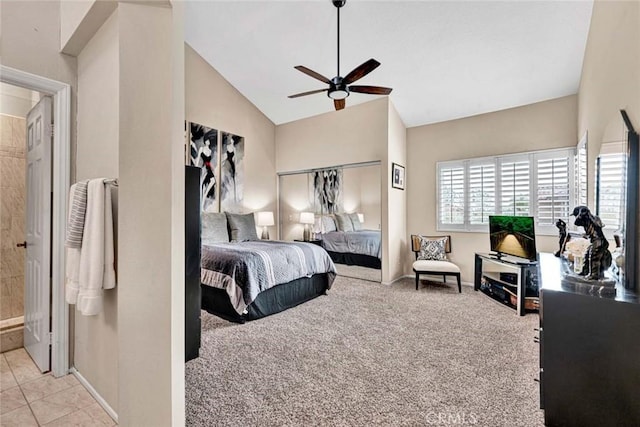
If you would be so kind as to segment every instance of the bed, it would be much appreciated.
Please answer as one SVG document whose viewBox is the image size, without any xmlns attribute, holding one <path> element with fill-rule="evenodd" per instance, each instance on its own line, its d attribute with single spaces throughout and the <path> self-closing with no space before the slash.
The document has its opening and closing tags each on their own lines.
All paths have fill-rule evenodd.
<svg viewBox="0 0 640 427">
<path fill-rule="evenodd" d="M 381 269 L 381 234 L 380 230 L 361 230 L 359 231 L 332 231 L 321 234 L 322 245 L 334 262 L 342 264 L 362 266 L 377 269 Z"/>
<path fill-rule="evenodd" d="M 201 259 L 202 308 L 210 313 L 231 321 L 243 323 L 248 320 L 253 320 L 283 311 L 324 294 L 331 287 L 336 274 L 335 265 L 324 249 L 318 246 L 303 242 L 287 242 L 263 240 L 252 240 L 230 243 L 224 242 L 208 243 L 203 241 Z"/>
<path fill-rule="evenodd" d="M 368 268 L 381 269 L 381 230 L 365 230 L 357 214 L 336 213 L 332 215 L 321 215 L 318 220 L 317 228 L 320 232 L 319 237 L 323 246 L 333 261 L 342 264 L 363 266 Z"/>
</svg>

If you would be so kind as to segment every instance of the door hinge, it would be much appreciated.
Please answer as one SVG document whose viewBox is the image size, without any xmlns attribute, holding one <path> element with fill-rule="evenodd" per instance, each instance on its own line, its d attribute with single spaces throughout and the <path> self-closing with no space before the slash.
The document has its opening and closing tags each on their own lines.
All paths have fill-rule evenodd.
<svg viewBox="0 0 640 427">
<path fill-rule="evenodd" d="M 49 341 L 49 346 L 52 346 L 53 342 L 53 333 L 51 332 L 48 333 Z"/>
</svg>

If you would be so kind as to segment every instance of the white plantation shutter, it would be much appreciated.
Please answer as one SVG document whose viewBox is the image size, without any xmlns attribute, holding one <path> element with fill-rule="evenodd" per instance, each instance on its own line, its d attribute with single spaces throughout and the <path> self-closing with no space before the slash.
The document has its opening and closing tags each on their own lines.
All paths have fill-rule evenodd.
<svg viewBox="0 0 640 427">
<path fill-rule="evenodd" d="M 443 231 L 449 230 L 478 231 L 488 230 L 488 216 L 495 214 L 519 216 L 535 216 L 536 233 L 557 235 L 556 220 L 561 219 L 568 221 L 571 211 L 575 205 L 577 174 L 576 148 L 532 152 L 520 154 L 437 163 L 438 217 L 437 229 Z M 611 217 L 618 215 L 621 211 L 611 212 Z M 618 179 L 611 175 L 612 182 Z M 612 165 L 611 170 L 617 169 Z"/>
<path fill-rule="evenodd" d="M 599 178 L 598 187 L 599 191 L 598 210 L 599 217 L 605 225 L 605 230 L 612 232 L 618 229 L 621 224 L 623 209 L 622 203 L 624 199 L 624 195 L 625 187 L 620 184 L 625 182 L 625 156 L 621 153 L 612 153 L 599 155 Z"/>
<path fill-rule="evenodd" d="M 575 158 L 575 166 L 576 198 L 576 205 L 587 205 L 587 156 L 586 139 L 583 139 L 580 143 L 577 150 Z"/>
<path fill-rule="evenodd" d="M 569 216 L 571 207 L 571 203 L 570 156 L 558 154 L 557 156 L 540 158 L 537 159 L 536 168 L 537 175 L 536 184 L 536 201 L 537 211 L 536 213 L 537 225 L 542 226 L 554 226 L 557 219 L 563 219 L 566 221 Z"/>
<path fill-rule="evenodd" d="M 469 224 L 475 225 L 478 224 L 488 224 L 488 216 L 496 213 L 496 184 L 495 161 L 491 163 L 470 164 L 468 170 L 468 214 Z"/>
<path fill-rule="evenodd" d="M 465 213 L 465 178 L 464 167 L 461 163 L 450 165 L 439 165 L 438 177 L 439 189 L 439 207 L 438 212 L 439 220 L 439 224 L 450 226 L 455 225 L 464 225 Z"/>
<path fill-rule="evenodd" d="M 500 199 L 501 203 L 500 213 L 503 215 L 524 216 L 529 216 L 531 211 L 530 200 L 531 196 L 530 177 L 530 161 L 527 155 L 526 157 L 518 159 L 506 159 L 501 161 L 500 168 L 500 183 L 501 195 Z"/>
</svg>

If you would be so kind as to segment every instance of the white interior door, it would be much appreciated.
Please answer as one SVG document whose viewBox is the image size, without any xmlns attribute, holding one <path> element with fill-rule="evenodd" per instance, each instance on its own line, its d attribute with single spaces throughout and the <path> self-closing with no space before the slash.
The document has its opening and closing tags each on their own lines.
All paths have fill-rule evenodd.
<svg viewBox="0 0 640 427">
<path fill-rule="evenodd" d="M 51 198 L 52 146 L 52 103 L 50 97 L 44 97 L 27 115 L 27 199 L 25 293 L 24 310 L 25 314 L 24 347 L 42 372 L 50 371 L 50 296 L 51 292 L 50 269 Z"/>
</svg>

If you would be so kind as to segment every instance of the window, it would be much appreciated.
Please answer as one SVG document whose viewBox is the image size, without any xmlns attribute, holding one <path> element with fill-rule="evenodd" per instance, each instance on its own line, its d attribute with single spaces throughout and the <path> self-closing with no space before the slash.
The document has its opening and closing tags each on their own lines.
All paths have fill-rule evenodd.
<svg viewBox="0 0 640 427">
<path fill-rule="evenodd" d="M 598 215 L 605 226 L 604 231 L 608 234 L 612 234 L 622 225 L 622 216 L 625 211 L 622 206 L 625 195 L 625 188 L 624 183 L 626 182 L 625 157 L 624 153 L 609 153 L 600 155 L 598 161 L 598 198 L 597 202 L 598 210 Z"/>
<path fill-rule="evenodd" d="M 576 205 L 587 205 L 587 135 L 586 133 L 578 144 L 576 152 L 574 171 L 575 169 L 576 192 Z"/>
<path fill-rule="evenodd" d="M 504 159 L 501 163 L 500 175 L 501 189 L 501 207 L 500 212 L 502 215 L 523 216 L 529 216 L 531 211 L 530 200 L 530 172 L 528 155 L 523 158 L 517 159 Z"/>
<path fill-rule="evenodd" d="M 496 184 L 495 163 L 480 163 L 478 164 L 470 164 L 468 170 L 468 179 L 469 184 L 468 199 L 469 224 L 488 224 L 488 216 L 496 213 L 496 202 L 495 198 L 496 194 Z"/>
<path fill-rule="evenodd" d="M 489 215 L 500 215 L 535 216 L 536 220 L 536 230 L 541 234 L 556 234 L 555 221 L 560 218 L 568 221 L 574 203 L 575 163 L 575 148 L 552 150 L 512 155 L 438 163 L 438 230 L 487 231 Z"/>
<path fill-rule="evenodd" d="M 541 226 L 554 226 L 558 218 L 564 219 L 568 218 L 571 212 L 570 181 L 570 158 L 558 154 L 550 158 L 537 159 L 536 199 L 537 205 L 537 218 L 536 225 Z"/>
<path fill-rule="evenodd" d="M 442 167 L 439 171 L 439 198 L 440 202 L 439 207 L 439 216 L 441 223 L 451 227 L 458 225 L 464 225 L 464 190 L 464 169 L 462 165 L 451 164 L 453 165 Z"/>
</svg>

